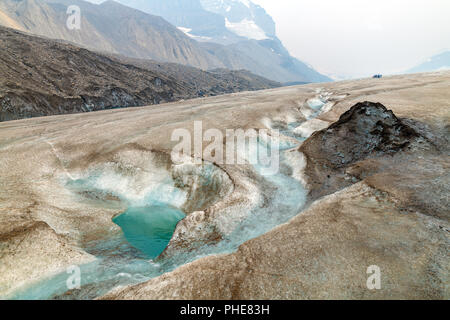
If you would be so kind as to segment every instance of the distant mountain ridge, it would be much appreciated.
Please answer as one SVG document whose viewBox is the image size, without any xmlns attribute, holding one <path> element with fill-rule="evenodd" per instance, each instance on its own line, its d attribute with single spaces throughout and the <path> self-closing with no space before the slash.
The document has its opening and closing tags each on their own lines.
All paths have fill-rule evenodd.
<svg viewBox="0 0 450 320">
<path fill-rule="evenodd" d="M 177 64 L 163 63 L 147 60 L 141 60 L 112 55 L 99 54 L 70 44 L 31 35 L 12 29 L 0 27 L 0 107 L 0 121 L 13 120 L 32 117 L 94 111 L 114 108 L 143 106 L 192 98 L 253 90 L 267 89 L 282 86 L 280 84 L 252 74 L 246 71 L 215 70 L 208 72 L 198 69 Z"/>
<path fill-rule="evenodd" d="M 0 5 L 0 25 L 51 38 L 65 40 L 92 50 L 122 55 L 139 59 L 149 59 L 165 62 L 178 63 L 206 70 L 225 68 L 233 70 L 247 70 L 255 74 L 281 83 L 292 82 L 319 82 L 331 80 L 290 55 L 276 36 L 271 36 L 274 26 L 273 22 L 263 9 L 248 2 L 249 8 L 242 1 L 224 0 L 222 8 L 212 6 L 215 2 L 210 0 L 207 11 L 199 0 L 117 0 L 133 7 L 124 6 L 118 2 L 110 0 L 97 5 L 83 0 L 1 0 Z M 70 5 L 78 5 L 81 10 L 81 30 L 70 30 L 66 27 L 67 9 Z M 258 34 L 262 32 L 264 36 L 257 39 L 247 38 L 238 34 L 241 27 L 238 22 L 243 16 L 244 26 L 258 25 Z M 218 39 L 225 39 L 223 44 Z M 164 19 L 171 21 L 173 25 Z M 208 11 L 213 10 L 220 13 Z"/>
<path fill-rule="evenodd" d="M 247 38 L 257 40 L 262 40 L 276 37 L 276 32 L 275 23 L 270 15 L 269 16 L 262 7 L 248 0 L 199 0 L 205 10 L 218 14 L 224 17 L 226 21 L 226 27 L 233 32 Z"/>
<path fill-rule="evenodd" d="M 199 41 L 206 41 L 224 44 L 229 44 L 248 39 L 261 40 L 276 37 L 275 32 L 275 24 L 272 18 L 267 14 L 263 8 L 249 1 L 231 0 L 119 0 L 115 0 L 123 5 L 138 9 L 144 12 L 155 15 L 161 16 L 169 22 L 182 30 L 191 37 Z"/>
<path fill-rule="evenodd" d="M 321 74 L 301 61 L 291 56 L 280 40 L 276 36 L 275 24 L 271 16 L 261 7 L 247 0 L 115 0 L 121 3 L 151 14 L 159 15 L 166 19 L 195 40 L 201 41 L 204 48 L 212 55 L 219 58 L 225 67 L 232 69 L 246 69 L 254 73 L 279 82 L 322 82 L 333 81 L 328 77 Z"/>
<path fill-rule="evenodd" d="M 224 67 L 222 63 L 199 47 L 197 42 L 189 38 L 183 33 L 160 17 L 147 14 L 131 8 L 123 6 L 113 1 L 107 1 L 98 6 L 85 1 L 77 0 L 1 0 L 0 5 L 0 10 L 19 26 L 19 30 L 56 39 L 60 39 L 72 42 L 93 50 L 116 53 L 137 58 L 152 59 L 169 62 L 176 62 L 204 69 Z M 66 26 L 67 15 L 66 11 L 69 5 L 78 5 L 81 10 L 81 30 L 68 30 Z"/>
<path fill-rule="evenodd" d="M 175 26 L 184 32 L 190 37 L 198 41 L 210 41 L 225 44 L 231 43 L 246 39 L 238 36 L 226 28 L 225 20 L 221 15 L 205 10 L 199 0 L 167 0 L 163 1 L 159 0 L 115 0 L 119 3 L 140 10 L 144 12 L 162 17 Z"/>
<path fill-rule="evenodd" d="M 450 68 L 450 51 L 446 51 L 442 53 L 434 56 L 430 58 L 426 61 L 419 65 L 407 71 L 407 73 L 413 73 L 428 72 L 444 70 L 449 70 Z"/>
</svg>

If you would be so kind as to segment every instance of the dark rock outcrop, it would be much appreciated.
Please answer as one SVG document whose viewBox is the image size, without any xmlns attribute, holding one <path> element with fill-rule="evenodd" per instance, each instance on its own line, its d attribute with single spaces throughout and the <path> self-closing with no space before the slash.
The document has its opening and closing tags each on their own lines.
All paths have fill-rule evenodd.
<svg viewBox="0 0 450 320">
<path fill-rule="evenodd" d="M 320 133 L 322 141 L 320 145 L 326 157 L 333 167 L 342 167 L 371 156 L 383 155 L 397 152 L 408 146 L 418 135 L 414 130 L 400 121 L 393 113 L 380 103 L 363 102 L 357 104 L 341 116 L 339 120 Z"/>
<path fill-rule="evenodd" d="M 409 149 L 413 143 L 429 143 L 419 133 L 396 117 L 393 113 L 380 103 L 363 102 L 355 105 L 341 116 L 339 120 L 331 125 L 326 129 L 316 132 L 300 147 L 300 151 L 304 153 L 308 160 L 307 169 L 308 181 L 311 187 L 310 198 L 313 199 L 333 193 L 358 181 L 355 177 L 347 174 L 347 169 L 360 161 L 388 156 L 393 156 L 402 151 Z M 366 176 L 377 171 L 378 165 L 373 163 L 366 162 L 364 167 Z"/>
</svg>

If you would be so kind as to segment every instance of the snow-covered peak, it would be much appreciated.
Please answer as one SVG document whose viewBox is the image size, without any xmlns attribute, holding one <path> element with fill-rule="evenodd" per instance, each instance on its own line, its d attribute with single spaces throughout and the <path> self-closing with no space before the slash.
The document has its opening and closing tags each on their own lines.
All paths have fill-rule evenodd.
<svg viewBox="0 0 450 320">
<path fill-rule="evenodd" d="M 275 24 L 273 20 L 266 12 L 263 8 L 255 4 L 249 0 L 199 0 L 205 10 L 218 14 L 226 18 L 226 25 L 227 29 L 240 36 L 251 39 L 260 40 L 275 37 Z"/>
</svg>

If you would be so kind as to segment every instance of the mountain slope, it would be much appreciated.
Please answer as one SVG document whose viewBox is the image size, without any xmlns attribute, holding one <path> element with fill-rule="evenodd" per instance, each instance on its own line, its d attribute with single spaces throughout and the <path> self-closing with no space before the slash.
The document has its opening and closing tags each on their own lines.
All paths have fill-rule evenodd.
<svg viewBox="0 0 450 320">
<path fill-rule="evenodd" d="M 230 69 L 246 69 L 254 73 L 273 80 L 284 83 L 289 82 L 329 82 L 331 79 L 321 74 L 297 59 L 292 57 L 283 46 L 279 40 L 275 39 L 259 40 L 247 40 L 225 46 L 213 43 L 206 42 L 201 44 L 208 52 L 219 58 L 226 67 Z"/>
<path fill-rule="evenodd" d="M 117 55 L 116 59 L 126 64 L 131 64 L 147 70 L 162 74 L 174 79 L 185 87 L 196 96 L 200 97 L 217 95 L 225 93 L 231 93 L 243 91 L 250 91 L 273 88 L 282 86 L 282 84 L 254 74 L 246 70 L 215 69 L 206 71 L 196 68 L 173 63 L 161 63 L 150 60 L 134 59 Z"/>
<path fill-rule="evenodd" d="M 192 38 L 202 42 L 202 46 L 212 55 L 218 58 L 226 68 L 235 69 L 246 69 L 256 74 L 281 82 L 326 82 L 332 80 L 328 77 L 324 76 L 297 59 L 291 56 L 276 35 L 274 21 L 263 8 L 249 1 L 229 0 L 116 0 L 121 3 L 151 14 L 160 15 L 179 28 Z"/>
<path fill-rule="evenodd" d="M 133 9 L 113 1 L 106 1 L 99 5 L 80 0 L 1 0 L 0 5 L 0 24 L 50 38 L 66 40 L 96 51 L 118 54 L 141 59 L 152 59 L 164 62 L 179 63 L 207 70 L 222 68 L 237 70 L 245 69 L 255 74 L 280 82 L 318 82 L 331 80 L 291 56 L 274 34 L 274 23 L 260 6 L 249 5 L 252 10 L 246 12 L 241 5 L 229 11 L 226 16 L 204 9 L 200 0 L 168 0 L 164 1 L 154 0 L 118 0 L 137 8 Z M 70 30 L 66 27 L 67 9 L 70 5 L 78 5 L 81 10 L 81 30 Z M 257 25 L 257 37 L 245 31 L 237 20 L 245 16 L 241 22 L 252 30 Z M 175 27 L 163 19 L 148 13 L 159 14 L 173 22 Z M 208 42 L 199 42 L 195 40 L 208 40 Z M 222 14 L 223 10 L 215 10 Z"/>
<path fill-rule="evenodd" d="M 0 10 L 19 26 L 21 30 L 48 37 L 73 42 L 94 50 L 116 53 L 138 58 L 153 59 L 161 61 L 181 63 L 205 69 L 223 67 L 220 61 L 200 48 L 196 42 L 160 17 L 147 14 L 111 1 L 104 2 L 100 5 L 95 5 L 81 0 L 2 0 L 0 4 Z M 67 9 L 69 5 L 78 5 L 81 10 L 81 30 L 70 30 L 66 27 Z"/>
<path fill-rule="evenodd" d="M 158 0 L 115 0 L 124 5 L 129 6 L 150 14 L 161 16 L 173 25 L 178 27 L 193 39 L 200 41 L 211 41 L 223 44 L 228 44 L 245 39 L 238 36 L 226 28 L 225 20 L 221 15 L 205 10 L 199 0 L 168 0 L 164 1 Z"/>
<path fill-rule="evenodd" d="M 450 51 L 447 51 L 440 54 L 434 56 L 430 58 L 425 62 L 407 71 L 409 73 L 431 72 L 434 71 L 446 70 L 450 69 Z"/>
<path fill-rule="evenodd" d="M 231 44 L 248 38 L 258 40 L 265 39 L 269 37 L 275 37 L 275 24 L 270 16 L 266 13 L 264 9 L 248 1 L 248 6 L 241 1 L 204 0 L 115 0 L 121 4 L 135 8 L 147 13 L 164 17 L 169 22 L 185 31 L 193 38 L 200 41 L 208 41 L 223 44 Z"/>
<path fill-rule="evenodd" d="M 176 64 L 165 64 L 148 61 L 134 61 L 128 58 L 101 55 L 72 45 L 29 35 L 8 28 L 0 27 L 0 75 L 0 121 L 12 120 L 31 117 L 92 111 L 121 107 L 149 105 L 190 98 L 249 90 L 265 89 L 279 86 L 279 84 L 249 73 L 240 71 L 217 70 L 213 72 L 205 72 L 201 70 Z"/>
</svg>

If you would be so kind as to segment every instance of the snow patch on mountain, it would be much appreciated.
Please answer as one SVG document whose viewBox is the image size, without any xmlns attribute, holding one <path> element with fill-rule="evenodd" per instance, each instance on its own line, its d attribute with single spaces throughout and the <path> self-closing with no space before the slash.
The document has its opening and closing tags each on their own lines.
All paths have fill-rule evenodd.
<svg viewBox="0 0 450 320">
<path fill-rule="evenodd" d="M 198 41 L 205 42 L 209 41 L 213 38 L 210 37 L 194 35 L 190 33 L 192 30 L 191 28 L 181 27 L 177 27 L 178 29 L 191 38 Z"/>
<path fill-rule="evenodd" d="M 184 32 L 184 33 L 189 35 L 189 32 L 193 30 L 191 28 L 181 27 L 177 27 L 180 31 Z"/>
<path fill-rule="evenodd" d="M 275 24 L 273 20 L 261 6 L 255 4 L 249 0 L 199 0 L 204 10 L 220 15 L 226 19 L 226 28 L 237 35 L 250 39 L 259 40 L 269 39 L 275 37 Z"/>
<path fill-rule="evenodd" d="M 227 29 L 231 31 L 240 36 L 256 40 L 260 40 L 269 39 L 265 33 L 253 20 L 249 20 L 246 18 L 239 22 L 235 23 L 231 22 L 226 18 L 225 20 Z"/>
</svg>

